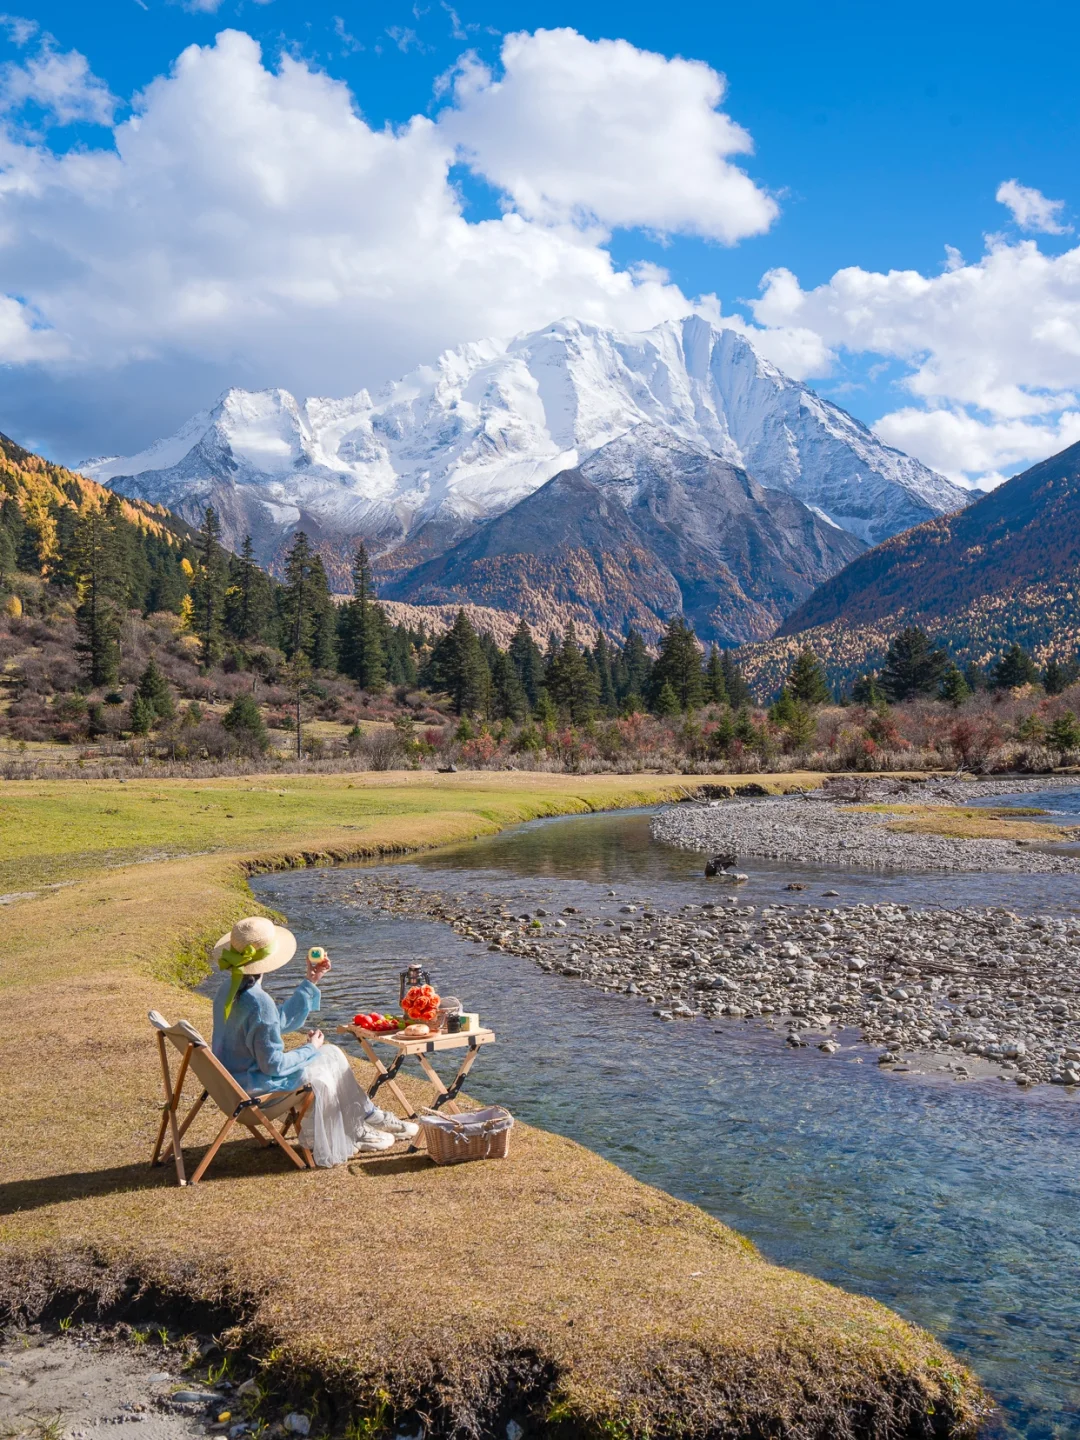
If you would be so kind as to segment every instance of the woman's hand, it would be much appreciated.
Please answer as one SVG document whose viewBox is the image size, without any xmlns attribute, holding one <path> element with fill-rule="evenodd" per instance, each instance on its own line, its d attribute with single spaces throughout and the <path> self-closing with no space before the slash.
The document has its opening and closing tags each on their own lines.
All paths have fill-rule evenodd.
<svg viewBox="0 0 1080 1440">
<path fill-rule="evenodd" d="M 321 960 L 314 961 L 309 958 L 307 962 L 307 978 L 311 983 L 318 984 L 322 977 L 332 968 L 329 958 L 324 956 Z"/>
<path fill-rule="evenodd" d="M 309 1033 L 309 1042 L 317 1049 L 321 1048 L 325 1042 L 325 1038 L 323 1033 L 320 1029 L 315 1029 Z"/>
</svg>

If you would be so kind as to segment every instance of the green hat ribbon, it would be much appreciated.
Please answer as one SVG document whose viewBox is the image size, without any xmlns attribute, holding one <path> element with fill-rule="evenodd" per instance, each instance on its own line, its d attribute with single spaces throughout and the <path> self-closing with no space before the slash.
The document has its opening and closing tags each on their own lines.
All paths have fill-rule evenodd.
<svg viewBox="0 0 1080 1440">
<path fill-rule="evenodd" d="M 219 969 L 231 971 L 230 986 L 224 1009 L 224 1018 L 228 1019 L 235 999 L 244 977 L 243 968 L 249 964 L 268 958 L 272 951 L 272 946 L 258 948 L 253 945 L 247 945 L 242 952 L 226 946 L 219 958 Z"/>
</svg>

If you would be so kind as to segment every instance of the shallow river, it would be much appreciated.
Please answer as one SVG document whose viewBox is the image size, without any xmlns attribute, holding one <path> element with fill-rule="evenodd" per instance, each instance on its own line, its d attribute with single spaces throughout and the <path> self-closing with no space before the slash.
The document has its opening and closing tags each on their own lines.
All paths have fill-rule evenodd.
<svg viewBox="0 0 1080 1440">
<path fill-rule="evenodd" d="M 441 923 L 376 915 L 347 903 L 355 873 L 343 868 L 261 876 L 252 885 L 262 898 L 286 913 L 302 947 L 323 942 L 335 960 L 320 1020 L 327 1029 L 361 1009 L 392 1008 L 398 970 L 411 959 L 425 959 L 441 992 L 458 995 L 496 1029 L 500 1042 L 482 1052 L 470 1077 L 470 1094 L 507 1104 L 521 1119 L 571 1136 L 645 1181 L 698 1204 L 753 1239 L 769 1258 L 879 1299 L 936 1334 L 979 1373 L 1002 1404 L 1005 1430 L 1031 1440 L 1080 1434 L 1080 1100 L 1052 1086 L 1026 1093 L 998 1080 L 978 1083 L 886 1073 L 858 1046 L 828 1058 L 812 1048 L 793 1051 L 761 1024 L 734 1020 L 662 1024 L 641 999 L 602 993 L 461 939 Z M 717 896 L 701 875 L 702 857 L 655 845 L 648 837 L 648 814 L 638 812 L 544 821 L 406 863 L 374 868 L 407 884 L 496 895 L 521 908 L 570 904 L 614 916 L 627 900 L 672 906 Z M 1058 911 L 1070 908 L 1077 884 L 1070 876 L 907 876 L 753 862 L 740 902 L 841 904 L 887 898 L 919 905 L 1004 904 L 1019 910 Z M 797 897 L 781 887 L 794 878 L 808 887 Z"/>
</svg>

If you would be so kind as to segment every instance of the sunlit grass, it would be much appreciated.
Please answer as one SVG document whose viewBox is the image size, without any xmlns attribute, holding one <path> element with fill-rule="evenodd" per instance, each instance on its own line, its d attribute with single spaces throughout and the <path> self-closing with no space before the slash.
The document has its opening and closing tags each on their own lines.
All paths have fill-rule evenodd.
<svg viewBox="0 0 1080 1440">
<path fill-rule="evenodd" d="M 893 815 L 899 818 L 888 822 L 887 828 L 904 833 L 933 834 L 956 839 L 992 839 L 1036 841 L 1047 843 L 1072 839 L 1076 832 L 1068 827 L 1013 818 L 1047 813 L 1034 807 L 1020 809 L 1009 807 L 960 807 L 931 805 L 878 803 L 872 805 L 854 806 L 850 809 Z"/>
<path fill-rule="evenodd" d="M 370 1413 L 374 1394 L 399 1414 L 419 1402 L 450 1406 L 459 1429 L 478 1430 L 484 1405 L 502 1405 L 508 1372 L 522 1355 L 545 1380 L 537 1423 L 589 1436 L 760 1434 L 821 1435 L 826 1414 L 843 1434 L 872 1414 L 878 1433 L 900 1433 L 898 1417 L 935 1408 L 946 1433 L 961 1434 L 980 1401 L 974 1381 L 934 1340 L 877 1303 L 767 1263 L 747 1241 L 696 1208 L 652 1189 L 568 1140 L 518 1125 L 507 1162 L 436 1169 L 420 1156 L 299 1174 L 247 1140 L 230 1143 L 196 1192 L 146 1165 L 160 1116 L 160 1071 L 145 1012 L 151 1007 L 209 1030 L 209 1003 L 179 982 L 205 972 L 206 945 L 255 904 L 245 879 L 252 868 L 395 852 L 468 839 L 529 818 L 672 799 L 701 783 L 745 783 L 745 777 L 586 777 L 476 773 L 114 782 L 20 782 L 0 789 L 0 856 L 7 867 L 95 867 L 68 885 L 0 909 L 0 1088 L 5 1107 L 0 1198 L 0 1304 L 6 1295 L 105 1293 L 148 1281 L 170 1296 L 227 1307 L 275 1360 L 275 1381 L 306 1375 L 316 1402 L 327 1380 L 353 1397 L 358 1417 Z M 221 1121 L 206 1109 L 188 1137 L 201 1147 Z M 775 789 L 814 783 L 815 776 L 771 776 Z M 173 851 L 171 858 L 124 865 L 117 860 Z"/>
</svg>

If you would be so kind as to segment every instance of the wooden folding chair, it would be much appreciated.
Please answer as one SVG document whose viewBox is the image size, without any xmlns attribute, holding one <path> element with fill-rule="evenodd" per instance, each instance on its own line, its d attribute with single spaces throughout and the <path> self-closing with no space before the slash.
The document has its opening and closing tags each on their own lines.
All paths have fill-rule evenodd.
<svg viewBox="0 0 1080 1440">
<path fill-rule="evenodd" d="M 165 1095 L 162 1116 L 150 1165 L 164 1164 L 172 1153 L 180 1186 L 188 1185 L 181 1146 L 184 1134 L 209 1098 L 227 1118 L 190 1179 L 190 1184 L 197 1184 L 231 1130 L 239 1123 L 260 1139 L 260 1127 L 270 1136 L 265 1145 L 277 1144 L 299 1169 L 315 1167 L 310 1150 L 299 1144 L 294 1148 L 287 1138 L 291 1127 L 298 1140 L 302 1120 L 314 1097 L 310 1084 L 289 1091 L 250 1096 L 216 1058 L 205 1039 L 187 1020 L 171 1026 L 158 1011 L 151 1010 L 148 1017 L 156 1033 Z M 189 1069 L 203 1089 L 182 1121 L 178 1117 L 183 1088 Z M 175 1081 L 171 1078 L 166 1039 L 183 1055 Z M 272 1122 L 285 1117 L 280 1130 Z"/>
</svg>

